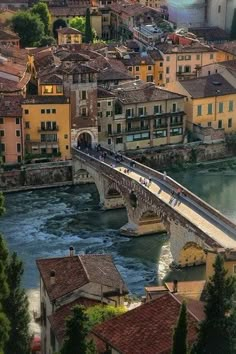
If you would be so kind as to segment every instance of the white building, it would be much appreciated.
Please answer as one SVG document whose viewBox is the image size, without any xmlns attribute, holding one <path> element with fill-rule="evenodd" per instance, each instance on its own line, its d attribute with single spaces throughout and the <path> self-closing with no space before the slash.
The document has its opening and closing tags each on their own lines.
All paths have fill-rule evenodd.
<svg viewBox="0 0 236 354">
<path fill-rule="evenodd" d="M 234 13 L 234 11 L 236 8 L 236 0 L 208 0 L 207 13 L 208 25 L 211 26 L 217 26 L 229 32 L 231 31 L 232 22 Z"/>
</svg>

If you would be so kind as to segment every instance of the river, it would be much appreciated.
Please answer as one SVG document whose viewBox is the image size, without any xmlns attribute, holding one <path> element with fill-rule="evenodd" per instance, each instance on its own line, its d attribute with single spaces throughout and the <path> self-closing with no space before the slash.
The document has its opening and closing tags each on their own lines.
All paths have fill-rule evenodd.
<svg viewBox="0 0 236 354">
<path fill-rule="evenodd" d="M 119 228 L 127 222 L 126 210 L 103 211 L 99 209 L 99 202 L 98 195 L 95 185 L 84 185 L 79 186 L 6 194 L 5 199 L 6 213 L 0 220 L 0 230 L 4 235 L 11 251 L 16 251 L 23 261 L 25 269 L 23 284 L 28 291 L 33 306 L 37 307 L 38 298 L 39 276 L 35 263 L 36 258 L 58 257 L 68 255 L 69 246 L 73 245 L 77 253 L 108 253 L 112 254 L 114 261 L 127 284 L 131 294 L 140 295 L 144 294 L 144 286 L 160 283 L 164 276 L 168 279 L 176 278 L 185 280 L 200 279 L 204 278 L 204 267 L 198 267 L 182 270 L 174 273 L 170 272 L 168 266 L 171 261 L 168 236 L 164 234 L 160 235 L 146 236 L 138 238 L 128 238 L 120 236 L 118 232 Z M 236 222 L 236 177 L 234 176 L 200 174 L 193 172 L 173 175 L 177 180 Z"/>
</svg>

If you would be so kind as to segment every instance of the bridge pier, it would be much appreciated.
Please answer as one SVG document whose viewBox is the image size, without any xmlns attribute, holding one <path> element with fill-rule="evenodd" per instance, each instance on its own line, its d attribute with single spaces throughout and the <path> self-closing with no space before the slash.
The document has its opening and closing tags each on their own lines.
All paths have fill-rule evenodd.
<svg viewBox="0 0 236 354">
<path fill-rule="evenodd" d="M 161 219 L 156 216 L 157 217 L 153 217 L 142 219 L 141 219 L 137 222 L 133 222 L 131 219 L 128 223 L 121 227 L 119 231 L 121 235 L 133 237 L 156 234 L 165 233 L 166 233 L 166 229 L 164 225 L 161 221 Z"/>
</svg>

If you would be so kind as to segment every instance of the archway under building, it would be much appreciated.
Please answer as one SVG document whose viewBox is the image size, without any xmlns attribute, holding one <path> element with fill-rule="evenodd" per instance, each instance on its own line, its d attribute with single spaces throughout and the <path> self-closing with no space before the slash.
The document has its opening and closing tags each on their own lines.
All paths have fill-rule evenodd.
<svg viewBox="0 0 236 354">
<path fill-rule="evenodd" d="M 77 142 L 77 146 L 82 149 L 87 148 L 91 148 L 92 146 L 92 136 L 87 132 L 83 132 L 78 135 Z"/>
</svg>

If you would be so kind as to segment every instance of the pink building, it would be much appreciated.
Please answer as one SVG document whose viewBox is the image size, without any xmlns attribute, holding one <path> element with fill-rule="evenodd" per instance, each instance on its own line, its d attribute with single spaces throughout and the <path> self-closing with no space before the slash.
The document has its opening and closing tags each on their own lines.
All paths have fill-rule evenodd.
<svg viewBox="0 0 236 354">
<path fill-rule="evenodd" d="M 23 157 L 23 140 L 22 117 L 22 113 L 21 104 L 22 96 L 4 96 L 0 97 L 0 158 L 3 163 L 9 164 L 20 163 Z"/>
</svg>

